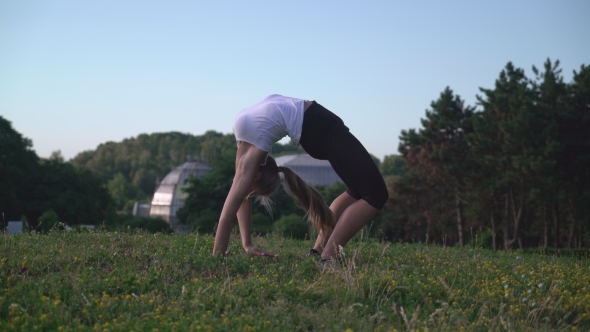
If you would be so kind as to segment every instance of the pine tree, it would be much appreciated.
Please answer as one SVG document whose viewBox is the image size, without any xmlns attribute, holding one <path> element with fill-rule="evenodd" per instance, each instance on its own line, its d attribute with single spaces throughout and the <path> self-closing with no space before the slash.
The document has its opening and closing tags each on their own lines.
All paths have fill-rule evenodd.
<svg viewBox="0 0 590 332">
<path fill-rule="evenodd" d="M 437 182 L 450 189 L 455 203 L 454 211 L 457 219 L 457 226 L 458 242 L 462 247 L 465 243 L 464 237 L 465 227 L 463 208 L 463 192 L 465 185 L 465 176 L 469 167 L 469 147 L 465 136 L 472 132 L 471 118 L 475 108 L 464 105 L 464 101 L 449 88 L 447 87 L 441 94 L 438 100 L 431 102 L 431 110 L 426 110 L 426 118 L 422 120 L 422 128 L 418 131 L 402 132 L 400 149 L 410 166 L 422 173 L 432 182 Z"/>
<path fill-rule="evenodd" d="M 530 159 L 527 152 L 531 139 L 530 135 L 532 130 L 538 130 L 534 124 L 533 92 L 523 70 L 516 68 L 509 62 L 496 81 L 494 89 L 479 89 L 484 93 L 484 97 L 478 96 L 478 100 L 484 109 L 474 126 L 475 132 L 473 139 L 474 145 L 474 152 L 483 157 L 481 161 L 481 167 L 483 171 L 493 177 L 491 190 L 494 194 L 501 193 L 504 203 L 502 217 L 504 226 L 503 230 L 504 248 L 509 249 L 519 238 L 521 225 L 526 209 L 526 196 L 530 170 Z M 513 227 L 512 233 L 510 225 L 512 220 Z"/>
</svg>

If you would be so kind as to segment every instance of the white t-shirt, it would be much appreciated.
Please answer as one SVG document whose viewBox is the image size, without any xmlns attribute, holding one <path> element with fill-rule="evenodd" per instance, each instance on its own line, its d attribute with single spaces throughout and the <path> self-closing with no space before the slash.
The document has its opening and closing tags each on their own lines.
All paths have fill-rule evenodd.
<svg viewBox="0 0 590 332">
<path fill-rule="evenodd" d="M 303 121 L 304 107 L 305 100 L 273 94 L 253 105 L 240 111 L 236 116 L 233 130 L 237 141 L 243 141 L 254 145 L 263 151 L 270 152 L 272 145 L 284 137 L 288 135 L 294 144 L 298 145 L 301 135 Z"/>
</svg>

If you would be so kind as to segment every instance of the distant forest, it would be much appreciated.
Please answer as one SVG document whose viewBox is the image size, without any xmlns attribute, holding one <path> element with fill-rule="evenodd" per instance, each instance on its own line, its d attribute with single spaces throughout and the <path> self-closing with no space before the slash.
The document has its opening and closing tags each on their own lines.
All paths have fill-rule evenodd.
<svg viewBox="0 0 590 332">
<path fill-rule="evenodd" d="M 99 176 L 108 189 L 120 210 L 125 209 L 129 211 L 135 201 L 149 201 L 155 190 L 156 182 L 163 179 L 172 169 L 181 165 L 189 158 L 210 163 L 215 167 L 222 158 L 235 158 L 236 142 L 233 134 L 223 134 L 213 131 L 209 131 L 199 136 L 177 132 L 146 134 L 142 134 L 135 138 L 129 138 L 119 142 L 109 142 L 99 145 L 96 150 L 82 152 L 73 158 L 70 163 L 79 168 L 87 169 Z M 288 153 L 304 153 L 301 148 L 292 144 L 283 145 L 274 144 L 272 154 L 277 155 Z"/>
<path fill-rule="evenodd" d="M 525 71 L 508 62 L 491 88 L 481 88 L 475 105 L 468 105 L 448 87 L 430 105 L 421 121 L 421 128 L 401 131 L 398 155 L 387 156 L 381 161 L 374 157 L 391 192 L 387 206 L 365 227 L 369 235 L 392 241 L 416 241 L 449 245 L 475 244 L 496 249 L 521 247 L 588 248 L 590 244 L 590 68 L 582 64 L 570 82 L 564 82 L 558 62 L 547 60 L 541 69 L 532 66 L 532 77 L 526 76 Z M 114 211 L 130 211 L 135 201 L 149 202 L 159 180 L 189 157 L 211 163 L 214 169 L 207 176 L 190 181 L 188 202 L 179 213 L 179 219 L 201 231 L 213 231 L 233 176 L 236 145 L 234 135 L 211 131 L 199 136 L 175 132 L 144 134 L 118 142 L 107 142 L 90 151 L 82 152 L 66 163 L 57 151 L 48 159 L 39 159 L 31 149 L 31 142 L 13 129 L 9 121 L 0 116 L 0 207 L 7 220 L 26 219 L 32 228 L 48 217 L 75 225 L 85 223 L 115 225 L 121 222 Z M 304 227 L 303 234 L 309 233 L 301 220 L 304 214 L 282 189 L 274 196 L 275 208 L 272 216 L 261 209 L 255 210 L 254 231 L 262 233 L 286 227 Z M 331 187 L 318 187 L 328 204 L 346 188 L 341 183 Z M 303 153 L 301 148 L 292 144 L 274 144 L 272 154 Z"/>
<path fill-rule="evenodd" d="M 389 185 L 392 194 L 386 212 L 392 216 L 385 218 L 382 229 L 390 238 L 461 245 L 477 241 L 491 248 L 535 247 L 574 248 L 588 247 L 590 235 L 590 67 L 582 65 L 569 83 L 564 82 L 558 62 L 547 60 L 542 69 L 532 68 L 533 77 L 527 77 L 524 71 L 509 62 L 500 73 L 493 88 L 481 88 L 477 99 L 480 110 L 468 105 L 449 88 L 445 89 L 426 111 L 421 128 L 401 131 L 399 148 L 408 169 L 401 177 L 390 180 Z"/>
</svg>

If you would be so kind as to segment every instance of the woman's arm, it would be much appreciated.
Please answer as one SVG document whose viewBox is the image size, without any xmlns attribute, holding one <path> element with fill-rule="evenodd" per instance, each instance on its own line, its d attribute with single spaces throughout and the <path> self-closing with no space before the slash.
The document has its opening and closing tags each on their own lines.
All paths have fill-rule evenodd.
<svg viewBox="0 0 590 332">
<path fill-rule="evenodd" d="M 246 197 L 243 201 L 237 213 L 238 222 L 240 231 L 241 238 L 244 250 L 247 252 L 250 247 L 252 247 L 251 238 L 252 225 L 251 221 L 252 217 L 252 203 L 250 197 Z"/>
<path fill-rule="evenodd" d="M 251 255 L 260 256 L 269 256 L 273 257 L 276 256 L 274 253 L 268 252 L 260 249 L 253 246 L 251 242 L 252 224 L 252 200 L 250 197 L 246 197 L 243 201 L 237 213 L 238 220 L 240 231 L 243 247 L 246 252 Z"/>
<path fill-rule="evenodd" d="M 227 249 L 228 244 L 234 219 L 235 218 L 247 195 L 251 192 L 251 188 L 260 165 L 268 153 L 261 150 L 255 146 L 245 142 L 241 142 L 238 146 L 238 150 L 236 154 L 236 170 L 232 185 L 223 207 L 219 221 L 214 245 L 213 254 L 220 253 L 225 254 Z"/>
</svg>

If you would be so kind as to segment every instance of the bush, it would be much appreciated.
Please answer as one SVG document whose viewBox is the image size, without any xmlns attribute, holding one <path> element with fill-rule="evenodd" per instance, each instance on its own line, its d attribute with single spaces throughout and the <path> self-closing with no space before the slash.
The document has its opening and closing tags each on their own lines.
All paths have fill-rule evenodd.
<svg viewBox="0 0 590 332">
<path fill-rule="evenodd" d="M 297 239 L 305 239 L 309 232 L 309 224 L 298 215 L 294 214 L 289 214 L 291 215 L 284 216 L 274 223 L 274 227 L 277 232 L 287 237 L 291 237 Z"/>
<path fill-rule="evenodd" d="M 252 216 L 252 232 L 262 234 L 264 235 L 272 231 L 273 227 L 272 221 L 268 216 L 261 213 L 254 213 Z"/>
<path fill-rule="evenodd" d="M 472 239 L 468 242 L 469 247 L 470 246 L 476 246 L 482 248 L 488 249 L 492 249 L 493 247 L 494 236 L 491 230 L 489 229 L 488 229 Z"/>
<path fill-rule="evenodd" d="M 193 231 L 197 231 L 197 229 L 199 233 L 212 233 L 216 225 L 219 220 L 219 213 L 209 210 L 205 210 L 198 214 L 190 214 L 186 219 L 186 224 L 190 225 Z"/>
<path fill-rule="evenodd" d="M 56 212 L 52 210 L 48 210 L 43 213 L 38 219 L 40 223 L 39 228 L 38 230 L 44 233 L 47 233 L 59 223 L 59 217 Z"/>
<path fill-rule="evenodd" d="M 133 217 L 133 218 L 125 220 L 123 223 L 123 228 L 142 229 L 152 233 L 172 233 L 173 231 L 170 227 L 169 223 L 164 220 L 160 218 L 137 217 Z"/>
<path fill-rule="evenodd" d="M 515 251 L 524 254 L 535 254 L 548 256 L 569 257 L 573 257 L 582 259 L 586 259 L 590 258 L 590 248 L 556 248 L 550 247 L 544 248 L 540 248 L 532 248 L 518 249 Z"/>
</svg>

